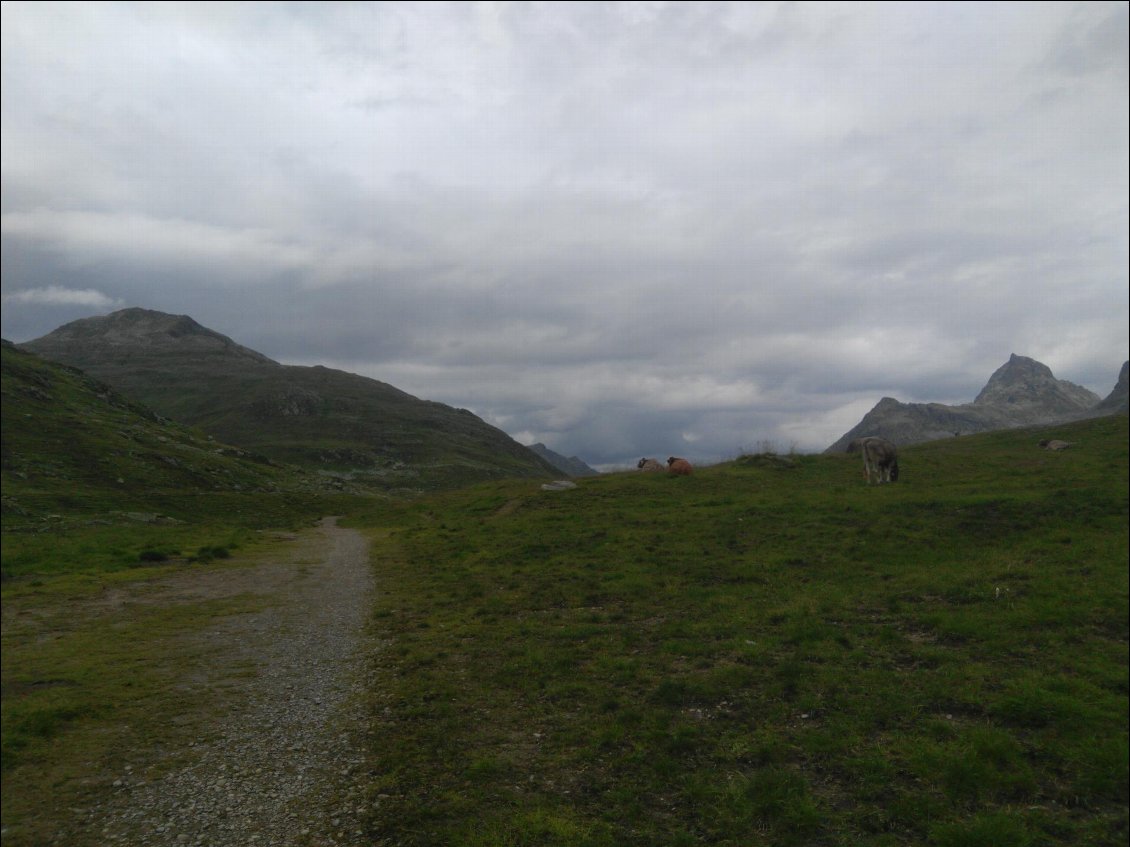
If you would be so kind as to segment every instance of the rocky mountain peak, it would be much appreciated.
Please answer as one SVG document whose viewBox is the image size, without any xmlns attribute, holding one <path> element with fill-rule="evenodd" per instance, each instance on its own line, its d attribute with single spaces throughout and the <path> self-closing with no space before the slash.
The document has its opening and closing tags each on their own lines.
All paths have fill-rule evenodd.
<svg viewBox="0 0 1130 847">
<path fill-rule="evenodd" d="M 1065 413 L 1089 408 L 1097 404 L 1101 398 L 1087 389 L 1064 380 L 1056 379 L 1048 366 L 1030 358 L 1014 354 L 995 372 L 973 402 L 977 405 L 991 405 L 1020 406 L 1037 405 L 1048 412 L 1061 411 Z"/>
<path fill-rule="evenodd" d="M 864 418 L 829 448 L 826 452 L 842 452 L 855 438 L 866 435 L 879 435 L 902 445 L 980 432 L 1072 420 L 1126 410 L 1125 365 L 1116 390 L 1102 404 L 1098 395 L 1083 387 L 1057 378 L 1047 366 L 1031 358 L 1012 354 L 1007 362 L 996 370 L 973 402 L 953 406 L 936 403 L 904 403 L 889 397 L 882 398 Z"/>
</svg>

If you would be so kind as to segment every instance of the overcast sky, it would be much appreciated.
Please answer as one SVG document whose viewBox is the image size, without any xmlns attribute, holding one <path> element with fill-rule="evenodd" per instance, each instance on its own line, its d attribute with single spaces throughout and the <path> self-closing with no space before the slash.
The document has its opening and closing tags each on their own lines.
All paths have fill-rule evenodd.
<svg viewBox="0 0 1130 847">
<path fill-rule="evenodd" d="M 908 402 L 968 403 L 1011 353 L 1029 356 L 1105 397 L 1128 356 L 1128 3 L 257 3 L 67 4 L 4 2 L 2 24 L 2 332 L 9 341 L 29 341 L 70 320 L 136 306 L 185 315 L 283 363 L 326 365 L 374 377 L 418 396 L 467 408 L 514 436 L 605 467 L 673 453 L 709 462 L 763 446 L 821 451 L 887 395 Z"/>
</svg>

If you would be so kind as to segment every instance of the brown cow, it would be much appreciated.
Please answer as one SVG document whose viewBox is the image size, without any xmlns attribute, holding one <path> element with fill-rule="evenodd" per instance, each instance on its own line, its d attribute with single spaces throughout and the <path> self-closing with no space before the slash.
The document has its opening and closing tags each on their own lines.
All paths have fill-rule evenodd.
<svg viewBox="0 0 1130 847">
<path fill-rule="evenodd" d="M 675 475 L 683 475 L 688 476 L 693 473 L 693 467 L 690 462 L 682 458 L 671 456 L 668 460 L 667 464 L 669 473 Z"/>
</svg>

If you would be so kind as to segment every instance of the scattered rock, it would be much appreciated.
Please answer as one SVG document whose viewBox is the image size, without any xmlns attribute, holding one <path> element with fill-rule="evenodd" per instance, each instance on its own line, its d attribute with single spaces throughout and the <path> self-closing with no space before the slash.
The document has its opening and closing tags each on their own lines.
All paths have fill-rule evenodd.
<svg viewBox="0 0 1130 847">
<path fill-rule="evenodd" d="M 546 483 L 541 486 L 542 490 L 554 492 L 572 489 L 577 487 L 576 483 L 568 480 L 558 480 L 551 483 Z"/>
<path fill-rule="evenodd" d="M 1056 451 L 1060 451 L 1072 446 L 1073 443 L 1060 440 L 1051 439 L 1053 440 L 1044 439 L 1039 442 L 1039 446 L 1045 449 Z"/>
</svg>

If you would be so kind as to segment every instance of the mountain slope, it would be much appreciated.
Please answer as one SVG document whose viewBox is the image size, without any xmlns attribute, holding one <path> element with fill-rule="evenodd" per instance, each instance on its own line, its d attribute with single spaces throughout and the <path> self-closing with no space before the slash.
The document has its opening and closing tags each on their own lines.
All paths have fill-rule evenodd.
<svg viewBox="0 0 1130 847">
<path fill-rule="evenodd" d="M 75 321 L 23 346 L 37 354 L 84 370 L 163 415 L 199 427 L 225 441 L 280 460 L 390 486 L 443 487 L 491 477 L 517 476 L 546 477 L 556 471 L 526 448 L 468 411 L 419 399 L 379 381 L 324 367 L 285 366 L 197 324 L 192 318 L 139 309 L 127 309 L 110 315 Z"/>
<path fill-rule="evenodd" d="M 1096 406 L 1094 412 L 1104 415 L 1108 414 L 1127 413 L 1130 408 L 1130 380 L 1127 373 L 1130 372 L 1130 362 L 1125 362 L 1121 368 L 1117 383 L 1111 393 Z"/>
<path fill-rule="evenodd" d="M 589 466 L 582 460 L 576 456 L 566 457 L 552 450 L 542 443 L 537 443 L 527 447 L 532 451 L 551 464 L 562 473 L 574 477 L 597 476 L 598 472 Z"/>
<path fill-rule="evenodd" d="M 3 440 L 0 473 L 3 483 L 3 512 L 5 528 L 41 520 L 50 513 L 101 515 L 111 512 L 153 513 L 157 509 L 167 510 L 170 497 L 185 503 L 208 500 L 212 504 L 228 495 L 308 493 L 325 489 L 328 482 L 310 474 L 302 474 L 214 441 L 202 433 L 160 417 L 79 370 L 42 359 L 3 341 L 0 376 Z"/>
<path fill-rule="evenodd" d="M 972 403 L 957 405 L 904 403 L 889 397 L 884 398 L 854 427 L 824 452 L 842 452 L 856 438 L 866 435 L 878 435 L 900 444 L 912 444 L 943 438 L 1024 426 L 1070 421 L 1117 411 L 1117 399 L 1100 402 L 1098 395 L 1069 381 L 1056 379 L 1048 367 L 1030 358 L 1012 354 L 1009 360 L 995 372 Z"/>
</svg>

